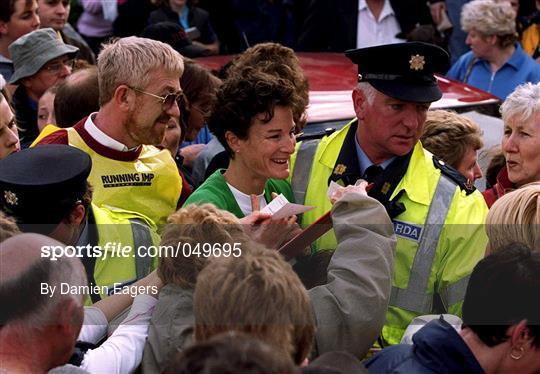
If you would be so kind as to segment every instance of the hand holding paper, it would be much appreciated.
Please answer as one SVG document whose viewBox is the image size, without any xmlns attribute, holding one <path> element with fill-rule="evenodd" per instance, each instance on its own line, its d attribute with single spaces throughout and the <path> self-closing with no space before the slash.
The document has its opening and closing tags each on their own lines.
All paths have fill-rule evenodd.
<svg viewBox="0 0 540 374">
<path fill-rule="evenodd" d="M 362 179 L 358 179 L 354 185 L 350 185 L 343 187 L 332 181 L 328 189 L 327 195 L 330 199 L 332 204 L 333 204 L 348 192 L 354 192 L 362 194 L 367 196 L 367 193 L 372 186 Z"/>
<path fill-rule="evenodd" d="M 290 203 L 282 193 L 276 197 L 265 207 L 260 211 L 263 213 L 267 213 L 272 215 L 272 220 L 277 220 L 300 214 L 313 209 L 314 207 L 310 206 L 306 206 L 298 204 Z"/>
</svg>

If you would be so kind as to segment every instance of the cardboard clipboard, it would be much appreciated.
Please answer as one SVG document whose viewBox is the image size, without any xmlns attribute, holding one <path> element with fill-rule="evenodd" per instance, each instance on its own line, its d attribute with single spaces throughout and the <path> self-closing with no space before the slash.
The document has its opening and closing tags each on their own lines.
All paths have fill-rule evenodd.
<svg viewBox="0 0 540 374">
<path fill-rule="evenodd" d="M 304 249 L 327 232 L 333 228 L 332 224 L 331 211 L 328 211 L 318 219 L 278 249 L 278 252 L 287 260 L 295 257 L 304 252 Z"/>
</svg>

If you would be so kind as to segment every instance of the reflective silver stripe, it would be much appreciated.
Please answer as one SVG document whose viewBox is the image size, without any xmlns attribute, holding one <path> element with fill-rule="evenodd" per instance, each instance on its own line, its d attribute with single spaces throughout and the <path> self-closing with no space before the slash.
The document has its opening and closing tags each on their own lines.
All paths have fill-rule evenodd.
<svg viewBox="0 0 540 374">
<path fill-rule="evenodd" d="M 297 204 L 304 204 L 305 202 L 306 193 L 311 173 L 314 157 L 319 143 L 319 139 L 314 139 L 312 140 L 307 140 L 302 142 L 298 150 L 292 176 L 291 183 L 292 190 Z"/>
<path fill-rule="evenodd" d="M 393 287 L 390 300 L 390 305 L 396 307 L 412 311 L 423 314 L 427 314 L 431 312 L 433 303 L 433 295 L 426 293 L 439 238 L 445 221 L 452 202 L 456 187 L 454 183 L 445 176 L 441 175 L 431 202 L 428 214 L 410 272 L 410 276 L 407 290 Z"/>
<path fill-rule="evenodd" d="M 143 247 L 143 246 L 147 248 L 153 244 L 152 238 L 150 230 L 146 224 L 137 219 L 130 219 L 131 227 L 133 235 L 133 241 L 135 254 L 136 268 L 136 275 L 137 279 L 141 279 L 150 273 L 151 269 L 151 265 L 152 259 L 148 256 L 140 257 L 137 249 Z"/>
<path fill-rule="evenodd" d="M 464 298 L 468 284 L 470 275 L 462 278 L 458 281 L 449 285 L 445 288 L 440 290 L 439 295 L 440 293 L 441 300 L 447 312 L 449 307 L 460 302 L 464 300 Z"/>
</svg>

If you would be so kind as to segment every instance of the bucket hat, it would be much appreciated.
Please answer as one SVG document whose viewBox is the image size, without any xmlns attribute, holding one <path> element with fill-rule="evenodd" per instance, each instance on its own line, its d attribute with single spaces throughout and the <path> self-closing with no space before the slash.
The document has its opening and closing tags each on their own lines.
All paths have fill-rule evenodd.
<svg viewBox="0 0 540 374">
<path fill-rule="evenodd" d="M 51 28 L 39 29 L 24 35 L 13 42 L 9 47 L 9 51 L 11 55 L 14 67 L 14 72 L 9 82 L 11 84 L 15 84 L 21 79 L 34 75 L 48 62 L 60 56 L 67 55 L 74 58 L 79 48 L 63 43 L 59 38 L 58 34 Z"/>
</svg>

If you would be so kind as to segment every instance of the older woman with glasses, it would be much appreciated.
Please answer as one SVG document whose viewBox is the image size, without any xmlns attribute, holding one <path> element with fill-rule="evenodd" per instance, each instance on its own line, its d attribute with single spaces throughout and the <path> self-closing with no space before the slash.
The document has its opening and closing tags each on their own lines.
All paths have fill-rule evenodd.
<svg viewBox="0 0 540 374">
<path fill-rule="evenodd" d="M 506 166 L 498 173 L 496 185 L 482 193 L 489 207 L 499 198 L 509 191 L 535 181 L 540 181 L 540 84 L 527 83 L 518 87 L 505 101 L 501 107 L 501 112 L 504 123 L 504 133 L 502 141 L 502 150 L 506 160 Z"/>
<path fill-rule="evenodd" d="M 78 51 L 78 48 L 65 44 L 59 40 L 57 35 L 53 29 L 47 28 L 34 31 L 21 37 L 11 44 L 9 48 L 13 60 L 14 72 L 9 82 L 10 84 L 19 84 L 13 96 L 13 105 L 17 119 L 17 123 L 21 130 L 21 144 L 23 148 L 28 146 L 39 134 L 37 123 L 37 105 L 38 101 L 45 91 L 72 73 L 73 59 Z"/>
</svg>

